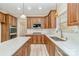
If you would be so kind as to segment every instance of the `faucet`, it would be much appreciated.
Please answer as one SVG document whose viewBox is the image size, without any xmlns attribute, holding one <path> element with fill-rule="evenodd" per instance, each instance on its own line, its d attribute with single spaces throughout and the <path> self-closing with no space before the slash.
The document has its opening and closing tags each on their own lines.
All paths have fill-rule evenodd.
<svg viewBox="0 0 79 59">
<path fill-rule="evenodd" d="M 60 37 L 63 38 L 64 37 L 63 34 L 62 29 L 60 29 Z"/>
<path fill-rule="evenodd" d="M 60 29 L 60 37 L 63 41 L 67 40 L 67 37 L 64 37 L 62 29 Z"/>
</svg>

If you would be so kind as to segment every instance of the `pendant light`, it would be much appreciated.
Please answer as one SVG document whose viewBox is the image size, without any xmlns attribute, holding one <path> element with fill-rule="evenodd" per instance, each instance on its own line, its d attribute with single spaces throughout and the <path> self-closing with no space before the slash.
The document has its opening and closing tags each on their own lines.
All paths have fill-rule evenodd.
<svg viewBox="0 0 79 59">
<path fill-rule="evenodd" d="M 23 12 L 21 16 L 20 15 L 21 19 L 26 19 L 26 15 L 24 13 L 24 2 L 23 4 Z"/>
<path fill-rule="evenodd" d="M 57 6 L 57 2 L 56 4 L 56 14 L 54 15 L 58 16 Z"/>
</svg>

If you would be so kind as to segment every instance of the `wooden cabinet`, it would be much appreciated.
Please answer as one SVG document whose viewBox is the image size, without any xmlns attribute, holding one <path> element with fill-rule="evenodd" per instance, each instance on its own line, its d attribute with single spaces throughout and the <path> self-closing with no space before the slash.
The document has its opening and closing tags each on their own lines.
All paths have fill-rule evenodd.
<svg viewBox="0 0 79 59">
<path fill-rule="evenodd" d="M 27 18 L 27 28 L 31 28 L 31 22 L 30 18 Z"/>
<path fill-rule="evenodd" d="M 7 24 L 9 24 L 9 26 L 11 26 L 13 21 L 13 16 L 12 16 L 8 14 L 6 14 Z"/>
<path fill-rule="evenodd" d="M 32 43 L 35 44 L 36 44 L 38 39 L 37 35 L 33 35 L 32 38 Z"/>
<path fill-rule="evenodd" d="M 27 28 L 33 28 L 33 25 L 36 24 L 41 24 L 41 28 L 44 28 L 44 19 L 46 18 L 42 17 L 27 17 Z"/>
<path fill-rule="evenodd" d="M 49 22 L 48 28 L 56 28 L 56 15 L 55 17 L 56 10 L 52 10 L 52 12 L 51 10 L 48 16 L 48 24 Z"/>
<path fill-rule="evenodd" d="M 45 16 L 45 21 L 44 22 L 45 28 L 44 26 L 45 29 L 52 28 L 56 28 L 56 14 L 55 16 L 56 10 L 51 10 L 47 16 Z"/>
<path fill-rule="evenodd" d="M 62 55 L 58 49 L 56 47 L 55 52 L 55 56 L 62 56 Z"/>
<path fill-rule="evenodd" d="M 68 18 L 68 23 L 67 21 L 68 25 L 69 26 L 78 25 L 79 23 L 79 3 L 68 3 L 67 8 L 68 14 L 67 12 Z"/>
<path fill-rule="evenodd" d="M 31 43 L 34 44 L 44 44 L 45 43 L 44 36 L 45 35 L 27 35 L 25 36 L 30 36 L 31 38 Z"/>
<path fill-rule="evenodd" d="M 2 42 L 6 41 L 10 39 L 10 26 L 15 26 L 17 29 L 17 23 L 16 25 L 17 21 L 16 17 L 11 16 L 13 15 L 5 14 L 5 23 L 2 23 L 1 26 L 2 28 L 1 35 L 2 33 L 1 38 L 1 42 Z M 13 19 L 14 18 L 16 19 Z M 16 33 L 16 35 L 17 35 L 17 34 Z"/>
<path fill-rule="evenodd" d="M 30 54 L 31 49 L 30 46 L 31 43 L 29 42 L 32 40 L 27 41 L 18 51 L 17 51 L 12 55 L 15 56 L 29 56 Z"/>
<path fill-rule="evenodd" d="M 11 15 L 7 14 L 6 13 L 7 24 L 8 22 L 9 26 L 17 26 L 17 18 Z"/>
<path fill-rule="evenodd" d="M 15 26 L 17 26 L 17 18 L 15 17 L 13 17 L 12 21 L 12 25 Z"/>
<path fill-rule="evenodd" d="M 45 42 L 47 50 L 49 54 L 49 56 L 54 56 L 55 54 L 55 44 L 50 40 L 49 39 L 49 38 L 45 36 L 45 40 L 46 44 Z"/>
<path fill-rule="evenodd" d="M 5 14 L 1 12 L 0 13 L 0 22 L 5 23 Z"/>
<path fill-rule="evenodd" d="M 47 16 L 37 17 L 27 17 L 27 28 L 32 28 L 33 26 L 33 24 L 41 24 L 41 28 L 47 29 L 50 28 L 56 28 L 56 15 L 55 17 L 56 10 L 51 10 Z"/>
<path fill-rule="evenodd" d="M 55 46 L 55 56 L 68 56 L 68 54 L 67 54 L 61 49 L 57 46 Z"/>
<path fill-rule="evenodd" d="M 31 40 L 33 40 L 33 44 L 44 44 L 44 35 L 37 35 L 33 36 L 36 37 Z"/>
<path fill-rule="evenodd" d="M 49 28 L 48 25 L 49 27 L 48 16 L 45 16 L 44 24 L 44 28 L 47 29 Z"/>
<path fill-rule="evenodd" d="M 55 46 L 53 42 L 49 41 L 49 55 L 51 56 L 55 56 Z"/>
<path fill-rule="evenodd" d="M 51 17 L 50 15 L 51 23 L 50 21 L 51 27 L 52 28 L 56 28 L 56 14 L 55 16 L 56 12 L 57 11 L 53 11 L 50 13 Z"/>
</svg>

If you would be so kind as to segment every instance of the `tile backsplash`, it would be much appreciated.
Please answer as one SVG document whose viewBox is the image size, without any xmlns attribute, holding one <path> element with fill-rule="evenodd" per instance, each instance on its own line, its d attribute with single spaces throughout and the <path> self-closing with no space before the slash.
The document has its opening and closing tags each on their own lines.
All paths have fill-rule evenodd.
<svg viewBox="0 0 79 59">
<path fill-rule="evenodd" d="M 28 33 L 39 32 L 46 34 L 51 34 L 52 35 L 55 30 L 56 29 L 27 29 L 27 33 L 30 34 Z"/>
</svg>

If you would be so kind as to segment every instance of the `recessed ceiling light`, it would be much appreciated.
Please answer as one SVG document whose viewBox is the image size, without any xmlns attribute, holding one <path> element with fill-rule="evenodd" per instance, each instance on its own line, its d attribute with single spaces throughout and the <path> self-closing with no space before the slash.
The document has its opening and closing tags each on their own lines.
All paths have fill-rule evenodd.
<svg viewBox="0 0 79 59">
<path fill-rule="evenodd" d="M 27 7 L 28 10 L 31 10 L 31 7 Z"/>
<path fill-rule="evenodd" d="M 37 8 L 40 10 L 43 8 L 41 7 Z"/>
<path fill-rule="evenodd" d="M 17 10 L 21 10 L 20 6 L 19 8 L 18 6 Z"/>
</svg>

